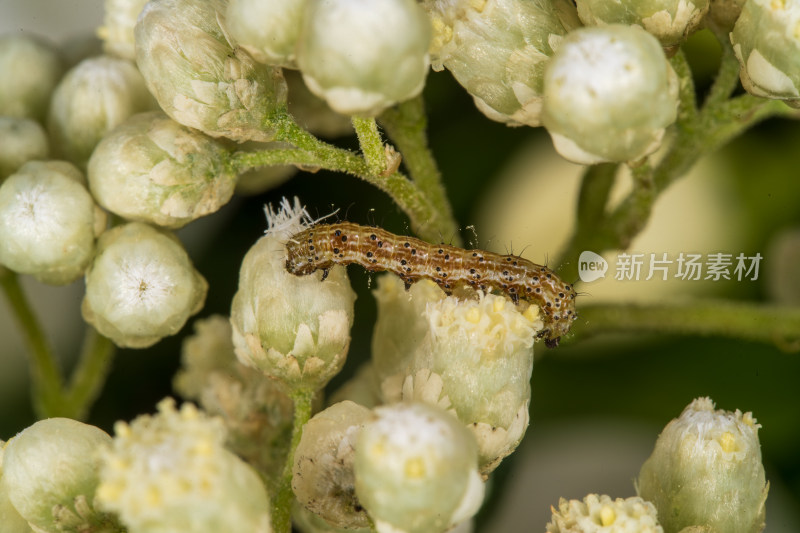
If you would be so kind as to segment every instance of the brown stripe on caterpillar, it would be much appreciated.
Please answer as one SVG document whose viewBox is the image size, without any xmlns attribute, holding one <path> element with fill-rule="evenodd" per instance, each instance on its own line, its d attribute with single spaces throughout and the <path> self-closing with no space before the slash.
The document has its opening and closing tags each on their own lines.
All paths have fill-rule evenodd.
<svg viewBox="0 0 800 533">
<path fill-rule="evenodd" d="M 544 315 L 545 329 L 540 333 L 549 347 L 556 347 L 561 336 L 566 334 L 577 317 L 575 310 L 575 292 L 572 286 L 565 283 L 550 269 L 513 255 L 503 255 L 481 250 L 467 250 L 443 244 L 434 245 L 412 237 L 398 236 L 380 228 L 367 227 L 352 223 L 343 222 L 331 224 L 317 224 L 292 236 L 286 244 L 287 253 L 286 270 L 297 275 L 307 275 L 321 269 L 325 280 L 328 269 L 337 264 L 358 264 L 370 271 L 390 271 L 399 276 L 408 288 L 414 282 L 421 279 L 432 279 L 449 295 L 456 286 L 464 285 L 485 291 L 496 290 L 506 294 L 516 303 L 521 299 L 538 305 Z"/>
</svg>

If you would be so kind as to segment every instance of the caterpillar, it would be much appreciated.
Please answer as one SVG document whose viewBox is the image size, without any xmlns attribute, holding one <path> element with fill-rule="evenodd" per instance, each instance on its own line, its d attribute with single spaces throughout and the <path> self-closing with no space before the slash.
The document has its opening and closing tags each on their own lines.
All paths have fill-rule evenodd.
<svg viewBox="0 0 800 533">
<path fill-rule="evenodd" d="M 503 255 L 481 250 L 467 250 L 444 244 L 434 245 L 412 237 L 398 236 L 380 228 L 367 227 L 352 223 L 345 222 L 330 224 L 316 224 L 292 236 L 286 244 L 287 255 L 286 270 L 300 276 L 323 270 L 323 281 L 334 264 L 358 264 L 370 271 L 391 271 L 404 281 L 407 290 L 418 279 L 429 279 L 435 282 L 449 295 L 458 285 L 466 285 L 485 291 L 492 289 L 505 293 L 516 304 L 521 299 L 538 305 L 544 315 L 545 328 L 539 334 L 550 348 L 557 346 L 561 336 L 566 334 L 577 317 L 575 310 L 576 293 L 571 285 L 565 283 L 550 269 L 514 255 Z"/>
</svg>

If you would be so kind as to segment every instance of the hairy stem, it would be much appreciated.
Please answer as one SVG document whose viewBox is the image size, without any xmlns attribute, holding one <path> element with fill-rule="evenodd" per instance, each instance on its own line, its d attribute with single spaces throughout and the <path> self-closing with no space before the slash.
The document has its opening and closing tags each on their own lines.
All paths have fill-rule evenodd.
<svg viewBox="0 0 800 533">
<path fill-rule="evenodd" d="M 294 405 L 294 410 L 292 439 L 278 490 L 273 500 L 272 519 L 273 530 L 277 533 L 291 533 L 291 515 L 292 503 L 294 498 L 291 485 L 295 450 L 299 444 L 302 434 L 303 428 L 311 417 L 313 392 L 308 390 L 293 391 L 291 395 Z"/>
<path fill-rule="evenodd" d="M 665 333 L 710 336 L 720 336 L 775 345 L 781 350 L 795 352 L 800 351 L 800 307 L 766 306 L 742 303 L 710 301 L 681 304 L 659 304 L 647 305 L 625 304 L 600 304 L 581 307 L 580 316 L 572 330 L 576 340 L 604 333 L 635 332 Z"/>
<path fill-rule="evenodd" d="M 80 420 L 85 419 L 91 406 L 99 395 L 105 382 L 112 363 L 115 350 L 114 344 L 107 338 L 98 333 L 93 327 L 87 325 L 78 364 L 73 373 L 70 380 L 69 391 L 65 402 L 70 412 L 70 417 Z"/>
<path fill-rule="evenodd" d="M 429 146 L 426 132 L 427 126 L 427 118 L 422 97 L 418 96 L 384 112 L 379 119 L 391 139 L 397 146 L 403 156 L 403 161 L 413 181 L 440 214 L 444 222 L 449 222 L 452 228 L 444 228 L 441 238 L 451 238 L 454 245 L 461 246 L 461 240 L 444 187 L 441 174 Z"/>
<path fill-rule="evenodd" d="M 386 170 L 386 156 L 382 138 L 378 130 L 377 124 L 373 118 L 363 118 L 352 116 L 351 120 L 359 141 L 360 146 L 370 174 L 377 175 L 383 174 Z"/>
<path fill-rule="evenodd" d="M 33 404 L 37 417 L 44 418 L 67 415 L 63 410 L 64 406 L 61 401 L 63 382 L 52 350 L 47 342 L 43 331 L 19 283 L 17 274 L 0 266 L 0 283 L 17 321 L 29 350 L 32 385 L 32 396 Z"/>
</svg>

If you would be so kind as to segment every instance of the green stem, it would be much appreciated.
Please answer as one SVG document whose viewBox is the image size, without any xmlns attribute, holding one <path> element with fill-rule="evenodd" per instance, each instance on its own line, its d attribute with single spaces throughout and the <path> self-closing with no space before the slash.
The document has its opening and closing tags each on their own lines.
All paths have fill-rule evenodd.
<svg viewBox="0 0 800 533">
<path fill-rule="evenodd" d="M 91 406 L 99 395 L 109 373 L 115 350 L 114 344 L 107 338 L 101 335 L 92 327 L 87 324 L 82 348 L 78 363 L 70 379 L 69 389 L 65 403 L 71 418 L 82 420 L 86 417 Z"/>
<path fill-rule="evenodd" d="M 382 138 L 378 129 L 376 121 L 372 118 L 363 118 L 352 116 L 351 120 L 359 141 L 362 153 L 366 162 L 369 173 L 375 175 L 383 174 L 386 170 L 386 154 Z"/>
<path fill-rule="evenodd" d="M 441 237 L 450 237 L 455 245 L 460 246 L 461 240 L 446 193 L 441 174 L 429 146 L 427 135 L 427 118 L 422 97 L 418 96 L 384 112 L 379 119 L 391 139 L 397 146 L 403 156 L 404 164 L 414 182 L 442 216 L 442 220 L 448 222 L 452 227 L 445 230 Z"/>
<path fill-rule="evenodd" d="M 291 396 L 294 403 L 293 429 L 291 443 L 277 493 L 273 499 L 272 518 L 273 530 L 277 533 L 291 533 L 291 514 L 293 499 L 291 484 L 295 451 L 301 439 L 303 428 L 311 417 L 313 392 L 309 390 L 299 390 L 293 392 Z"/>
<path fill-rule="evenodd" d="M 295 123 L 291 116 L 285 113 L 278 113 L 270 120 L 276 132 L 276 140 L 294 145 L 294 149 L 272 149 L 259 152 L 239 152 L 232 154 L 229 164 L 234 171 L 242 171 L 266 164 L 292 164 L 305 165 L 352 174 L 374 185 L 391 196 L 409 218 L 413 230 L 423 239 L 434 242 L 452 234 L 456 226 L 449 213 L 440 211 L 416 184 L 399 172 L 395 172 L 388 175 L 372 173 L 366 161 L 353 152 L 333 146 L 318 139 Z"/>
<path fill-rule="evenodd" d="M 693 302 L 684 304 L 663 304 L 645 305 L 623 304 L 600 304 L 581 307 L 579 319 L 573 328 L 574 338 L 580 339 L 604 333 L 635 332 L 666 333 L 690 335 L 719 336 L 772 344 L 785 351 L 800 352 L 800 307 L 761 306 L 752 304 L 728 302 Z"/>
<path fill-rule="evenodd" d="M 63 384 L 59 370 L 57 366 L 53 352 L 47 342 L 43 331 L 21 287 L 16 273 L 0 266 L 0 284 L 15 315 L 29 349 L 31 357 L 30 363 L 32 384 L 32 396 L 33 404 L 37 417 L 44 418 L 62 415 L 61 393 Z"/>
<path fill-rule="evenodd" d="M 679 50 L 670 60 L 670 64 L 677 75 L 679 82 L 679 90 L 678 95 L 679 99 L 678 114 L 676 121 L 678 125 L 692 121 L 697 116 L 697 110 L 696 93 L 694 81 L 690 67 L 683 51 Z"/>
<path fill-rule="evenodd" d="M 740 65 L 735 55 L 727 32 L 712 28 L 722 49 L 722 55 L 718 72 L 704 103 L 705 107 L 715 106 L 723 102 L 729 98 L 738 85 Z"/>
</svg>

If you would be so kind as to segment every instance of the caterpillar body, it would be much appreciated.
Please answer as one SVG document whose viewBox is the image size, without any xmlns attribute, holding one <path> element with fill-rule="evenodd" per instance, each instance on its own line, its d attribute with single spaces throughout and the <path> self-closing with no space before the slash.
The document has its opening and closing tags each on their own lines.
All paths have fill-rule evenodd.
<svg viewBox="0 0 800 533">
<path fill-rule="evenodd" d="M 296 275 L 307 275 L 321 269 L 325 280 L 328 269 L 335 264 L 358 264 L 370 271 L 390 271 L 399 276 L 407 287 L 419 279 L 432 279 L 449 295 L 458 285 L 466 285 L 485 291 L 492 289 L 505 293 L 515 304 L 521 299 L 538 305 L 544 315 L 545 328 L 539 335 L 545 338 L 547 346 L 556 347 L 561 336 L 567 333 L 577 316 L 575 310 L 575 292 L 572 286 L 565 283 L 550 269 L 514 255 L 503 255 L 481 250 L 467 250 L 443 244 L 434 245 L 412 237 L 398 236 L 380 228 L 367 227 L 352 223 L 345 222 L 332 224 L 317 224 L 292 236 L 286 244 L 287 255 L 286 270 Z"/>
</svg>

